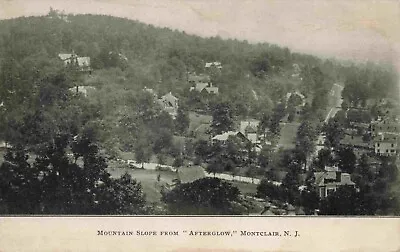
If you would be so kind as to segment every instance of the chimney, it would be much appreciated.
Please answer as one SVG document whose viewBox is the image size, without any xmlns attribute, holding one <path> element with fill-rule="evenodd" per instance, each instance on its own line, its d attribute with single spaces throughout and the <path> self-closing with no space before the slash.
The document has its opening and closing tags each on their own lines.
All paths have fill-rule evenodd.
<svg viewBox="0 0 400 252">
<path fill-rule="evenodd" d="M 342 172 L 338 171 L 336 173 L 336 182 L 341 182 L 341 173 Z"/>
</svg>

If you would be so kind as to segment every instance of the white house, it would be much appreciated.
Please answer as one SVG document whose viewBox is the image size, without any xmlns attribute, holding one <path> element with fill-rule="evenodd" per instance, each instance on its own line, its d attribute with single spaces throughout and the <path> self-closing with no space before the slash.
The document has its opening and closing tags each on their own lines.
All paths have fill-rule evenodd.
<svg viewBox="0 0 400 252">
<path fill-rule="evenodd" d="M 314 185 L 316 186 L 317 192 L 320 198 L 324 198 L 333 193 L 340 187 L 345 186 L 355 187 L 355 183 L 351 179 L 350 174 L 339 171 L 338 167 L 325 167 L 325 171 L 321 172 L 315 172 L 314 175 L 315 180 L 314 181 Z"/>
<path fill-rule="evenodd" d="M 158 102 L 161 106 L 163 110 L 167 112 L 174 118 L 177 116 L 178 106 L 179 106 L 178 103 L 179 99 L 177 97 L 173 96 L 171 92 L 170 92 L 158 99 Z"/>
</svg>

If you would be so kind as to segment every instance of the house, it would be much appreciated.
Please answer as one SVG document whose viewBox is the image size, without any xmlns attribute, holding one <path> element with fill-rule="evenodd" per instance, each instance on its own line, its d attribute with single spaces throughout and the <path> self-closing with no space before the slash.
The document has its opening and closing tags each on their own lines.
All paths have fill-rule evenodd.
<svg viewBox="0 0 400 252">
<path fill-rule="evenodd" d="M 325 167 L 325 171 L 321 172 L 314 172 L 314 184 L 317 190 L 317 192 L 320 198 L 324 198 L 333 193 L 340 187 L 344 186 L 355 187 L 355 183 L 351 179 L 350 174 L 339 171 L 338 167 Z"/>
<path fill-rule="evenodd" d="M 110 57 L 114 57 L 114 56 L 118 58 L 119 60 L 127 62 L 128 60 L 128 58 L 123 54 L 117 52 L 111 51 L 110 50 L 109 55 Z"/>
<path fill-rule="evenodd" d="M 371 134 L 375 136 L 379 134 L 380 133 L 397 133 L 397 135 L 400 131 L 400 123 L 398 120 L 391 118 L 384 118 L 386 119 L 382 119 L 371 122 Z"/>
<path fill-rule="evenodd" d="M 144 87 L 143 91 L 146 92 L 147 92 L 152 95 L 154 99 L 157 99 L 158 97 L 157 93 L 152 89 L 150 88 Z"/>
<path fill-rule="evenodd" d="M 296 63 L 295 63 L 292 65 L 293 69 L 293 74 L 291 76 L 294 78 L 299 78 L 302 80 L 301 76 L 300 78 L 301 71 L 301 70 L 300 66 Z"/>
<path fill-rule="evenodd" d="M 210 94 L 218 94 L 219 90 L 218 87 L 213 86 L 211 79 L 209 75 L 202 74 L 198 75 L 191 73 L 188 77 L 188 82 L 192 84 L 192 86 L 190 89 L 190 91 L 204 92 L 204 91 Z"/>
<path fill-rule="evenodd" d="M 171 92 L 170 92 L 158 99 L 158 103 L 159 103 L 163 110 L 167 112 L 174 118 L 177 116 L 178 106 L 179 106 L 178 103 L 179 99 L 173 95 L 172 94 Z"/>
<path fill-rule="evenodd" d="M 58 57 L 64 62 L 65 66 L 73 66 L 71 65 L 77 66 L 80 71 L 91 71 L 90 64 L 90 57 L 80 57 L 74 53 L 70 54 L 59 54 Z"/>
<path fill-rule="evenodd" d="M 271 145 L 272 143 L 271 142 L 264 139 L 264 135 L 260 135 L 258 131 L 259 126 L 261 121 L 253 119 L 248 119 L 250 120 L 245 120 L 240 122 L 239 128 L 239 132 L 240 132 L 250 141 L 257 151 L 261 150 L 263 144 Z"/>
<path fill-rule="evenodd" d="M 222 145 L 226 144 L 230 136 L 236 136 L 245 141 L 248 141 L 246 137 L 240 132 L 236 131 L 228 131 L 221 134 L 216 135 L 211 139 L 213 144 L 218 142 L 219 143 L 224 144 Z"/>
<path fill-rule="evenodd" d="M 373 141 L 374 149 L 375 154 L 383 156 L 393 156 L 397 154 L 398 142 L 398 136 L 397 134 L 383 133 L 379 133 L 378 135 L 374 137 Z"/>
<path fill-rule="evenodd" d="M 371 135 L 373 138 L 373 146 L 375 154 L 379 155 L 388 156 L 392 156 L 397 154 L 398 142 L 400 134 L 400 124 L 398 120 L 394 118 L 387 118 L 379 120 L 373 121 L 371 124 Z"/>
<path fill-rule="evenodd" d="M 246 133 L 246 129 L 248 131 L 256 131 L 256 133 L 260 124 L 260 120 L 250 119 L 249 120 L 245 120 L 240 122 L 240 126 L 239 131 L 243 133 L 244 134 Z"/>
<path fill-rule="evenodd" d="M 265 140 L 262 136 L 258 134 L 258 128 L 260 121 L 252 119 L 254 120 L 251 120 L 241 121 L 239 126 L 239 130 L 237 131 L 230 131 L 217 135 L 212 138 L 212 143 L 219 142 L 223 144 L 225 144 L 229 137 L 232 136 L 236 136 L 240 138 L 244 142 L 249 144 L 253 147 L 256 152 L 260 152 L 263 144 L 269 145 L 273 144 L 270 142 Z"/>
<path fill-rule="evenodd" d="M 350 134 L 351 135 L 345 134 L 344 138 L 340 141 L 340 145 L 344 147 L 350 147 L 352 148 L 355 155 L 359 158 L 364 154 L 369 154 L 374 151 L 372 144 L 368 141 L 364 141 L 363 136 L 360 135 Z"/>
<path fill-rule="evenodd" d="M 222 69 L 222 65 L 221 62 L 208 62 L 205 64 L 205 68 L 207 69 L 211 69 L 210 68 L 214 67 L 218 69 Z"/>
<path fill-rule="evenodd" d="M 75 92 L 76 94 L 80 93 L 84 95 L 86 97 L 89 95 L 87 94 L 93 91 L 97 89 L 96 88 L 92 86 L 76 86 L 68 89 L 70 90 L 68 91 Z"/>
<path fill-rule="evenodd" d="M 211 82 L 209 83 L 199 82 L 195 84 L 197 85 L 191 87 L 190 90 L 191 91 L 196 91 L 201 93 L 201 92 L 205 91 L 210 94 L 217 94 L 219 93 L 219 89 L 218 87 L 214 87 Z"/>
<path fill-rule="evenodd" d="M 0 150 L 5 150 L 11 148 L 13 147 L 7 143 L 8 142 L 2 141 L 0 143 Z"/>
</svg>

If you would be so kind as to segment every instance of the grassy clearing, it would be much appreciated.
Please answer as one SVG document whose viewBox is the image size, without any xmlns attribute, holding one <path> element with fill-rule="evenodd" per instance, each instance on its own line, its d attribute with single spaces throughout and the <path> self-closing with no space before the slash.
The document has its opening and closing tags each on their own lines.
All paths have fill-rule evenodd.
<svg viewBox="0 0 400 252">
<path fill-rule="evenodd" d="M 295 147 L 295 142 L 298 128 L 300 125 L 300 123 L 284 123 L 286 124 L 281 124 L 281 128 L 280 135 L 281 135 L 278 142 L 278 148 L 289 149 L 291 149 Z"/>
<path fill-rule="evenodd" d="M 161 185 L 172 184 L 173 179 L 177 178 L 177 174 L 173 172 L 169 171 L 162 171 L 148 170 L 124 168 L 109 168 L 108 171 L 112 176 L 112 177 L 117 178 L 121 176 L 126 172 L 139 182 L 142 184 L 143 191 L 146 195 L 146 200 L 149 202 L 160 202 L 161 195 L 160 191 L 161 189 Z M 157 181 L 158 174 L 160 174 L 160 182 Z"/>
<path fill-rule="evenodd" d="M 243 195 L 247 195 L 254 194 L 257 192 L 257 185 L 255 184 L 241 182 L 235 181 L 229 181 L 230 183 L 238 188 Z"/>
</svg>

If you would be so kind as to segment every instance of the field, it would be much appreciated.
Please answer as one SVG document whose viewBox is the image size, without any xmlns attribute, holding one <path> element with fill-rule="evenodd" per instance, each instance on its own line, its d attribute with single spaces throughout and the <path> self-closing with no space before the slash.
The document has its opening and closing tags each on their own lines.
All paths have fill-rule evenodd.
<svg viewBox="0 0 400 252">
<path fill-rule="evenodd" d="M 210 128 L 211 123 L 212 119 L 212 116 L 206 115 L 202 115 L 194 112 L 190 112 L 189 114 L 189 118 L 190 122 L 188 132 L 189 132 L 198 139 L 207 140 L 209 137 L 207 133 L 207 132 Z"/>
<path fill-rule="evenodd" d="M 295 146 L 295 141 L 297 133 L 298 128 L 300 124 L 301 123 L 283 123 L 281 124 L 281 128 L 280 135 L 281 135 L 279 139 L 277 148 L 290 149 L 294 148 Z"/>
<path fill-rule="evenodd" d="M 249 183 L 240 182 L 234 181 L 230 181 L 231 184 L 235 186 L 240 190 L 241 194 L 246 195 L 252 195 L 256 194 L 258 185 Z"/>
<path fill-rule="evenodd" d="M 149 202 L 160 202 L 161 195 L 160 191 L 161 189 L 161 185 L 170 184 L 174 183 L 172 181 L 177 178 L 176 173 L 169 171 L 142 170 L 142 169 L 118 168 L 109 168 L 108 171 L 113 178 L 117 178 L 121 176 L 126 172 L 132 176 L 135 179 L 141 183 L 143 191 L 146 195 L 146 200 Z M 160 174 L 160 182 L 157 181 L 158 174 Z"/>
</svg>

